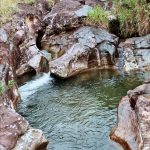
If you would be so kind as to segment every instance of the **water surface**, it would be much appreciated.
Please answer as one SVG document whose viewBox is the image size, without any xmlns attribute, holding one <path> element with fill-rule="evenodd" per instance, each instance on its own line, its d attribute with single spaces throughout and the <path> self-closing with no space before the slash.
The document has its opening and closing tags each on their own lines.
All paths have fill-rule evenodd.
<svg viewBox="0 0 150 150">
<path fill-rule="evenodd" d="M 48 150 L 122 150 L 120 146 L 113 142 L 109 138 L 109 134 L 112 128 L 115 125 L 117 117 L 117 106 L 119 101 L 122 96 L 126 95 L 127 91 L 134 88 L 142 83 L 143 79 L 147 74 L 140 73 L 130 74 L 121 73 L 110 71 L 90 71 L 92 72 L 85 73 L 73 78 L 65 80 L 57 80 L 51 77 L 50 78 L 48 74 L 44 74 L 35 78 L 20 87 L 20 91 L 22 99 L 19 108 L 19 113 L 23 115 L 29 122 L 32 127 L 42 129 L 50 142 L 48 146 Z"/>
</svg>

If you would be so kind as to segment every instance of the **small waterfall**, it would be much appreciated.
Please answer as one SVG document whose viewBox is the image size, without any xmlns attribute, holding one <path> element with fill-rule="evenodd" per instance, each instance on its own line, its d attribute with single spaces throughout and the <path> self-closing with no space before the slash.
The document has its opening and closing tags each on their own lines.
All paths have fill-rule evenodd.
<svg viewBox="0 0 150 150">
<path fill-rule="evenodd" d="M 28 82 L 24 85 L 19 88 L 20 93 L 21 95 L 21 99 L 25 100 L 30 96 L 36 92 L 39 88 L 45 84 L 47 84 L 52 78 L 50 77 L 50 73 L 42 73 L 44 74 L 40 77 L 36 79 L 32 80 Z"/>
</svg>

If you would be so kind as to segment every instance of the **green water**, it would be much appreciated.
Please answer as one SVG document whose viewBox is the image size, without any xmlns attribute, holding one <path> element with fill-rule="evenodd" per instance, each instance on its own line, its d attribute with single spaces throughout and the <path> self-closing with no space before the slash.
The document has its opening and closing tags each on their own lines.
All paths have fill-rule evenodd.
<svg viewBox="0 0 150 150">
<path fill-rule="evenodd" d="M 132 89 L 141 84 L 145 76 L 149 75 L 141 73 L 128 75 L 124 73 L 120 73 L 111 71 L 90 71 L 92 72 L 85 73 L 73 78 L 66 80 L 60 80 L 54 79 L 46 75 L 34 78 L 26 84 L 20 87 L 21 97 L 22 95 L 22 100 L 19 107 L 19 113 L 26 117 L 32 127 L 42 129 L 46 136 L 49 141 L 48 150 L 121 150 L 121 147 L 109 139 L 109 134 L 112 128 L 115 125 L 117 117 L 117 106 L 119 101 L 122 96 L 126 95 L 126 92 L 130 89 Z"/>
</svg>

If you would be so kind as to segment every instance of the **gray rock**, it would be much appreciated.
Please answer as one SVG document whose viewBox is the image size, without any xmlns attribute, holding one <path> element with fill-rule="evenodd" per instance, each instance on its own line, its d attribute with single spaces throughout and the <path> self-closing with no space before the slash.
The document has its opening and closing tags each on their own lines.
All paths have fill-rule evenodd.
<svg viewBox="0 0 150 150">
<path fill-rule="evenodd" d="M 149 67 L 150 69 L 150 49 L 137 49 L 133 52 L 135 52 L 135 58 L 138 65 L 140 69 L 144 69 L 144 67 L 148 68 Z"/>
<path fill-rule="evenodd" d="M 87 47 L 93 48 L 98 44 L 102 43 L 103 41 L 107 41 L 114 44 L 115 45 L 117 45 L 118 41 L 118 37 L 112 34 L 111 34 L 105 30 L 98 28 L 88 27 L 88 26 L 86 27 L 82 27 L 74 33 L 75 38 L 77 38 L 79 43 L 82 43 L 84 45 L 89 46 Z"/>
<path fill-rule="evenodd" d="M 149 48 L 150 50 L 150 33 L 149 35 L 141 37 L 136 38 L 134 39 L 135 49 L 145 49 Z"/>
<path fill-rule="evenodd" d="M 87 5 L 84 5 L 82 8 L 76 11 L 75 10 L 75 14 L 79 17 L 86 17 L 88 14 L 92 9 L 92 7 Z"/>
</svg>

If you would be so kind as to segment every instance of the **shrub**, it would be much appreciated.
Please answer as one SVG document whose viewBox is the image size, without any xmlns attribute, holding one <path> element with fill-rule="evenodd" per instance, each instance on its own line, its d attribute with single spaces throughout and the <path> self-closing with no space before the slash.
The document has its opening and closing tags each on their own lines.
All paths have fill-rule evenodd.
<svg viewBox="0 0 150 150">
<path fill-rule="evenodd" d="M 146 34 L 150 33 L 150 3 L 149 3 L 145 0 L 138 0 L 140 1 L 134 0 L 125 0 L 123 1 L 119 0 L 115 0 L 115 8 L 114 12 L 118 17 L 118 19 L 120 23 L 120 36 L 125 37 L 129 37 L 137 35 L 146 35 Z"/>
<path fill-rule="evenodd" d="M 108 27 L 108 19 L 106 11 L 105 11 L 99 6 L 95 6 L 91 11 L 90 10 L 86 19 L 86 24 L 95 25 L 100 26 L 106 28 Z"/>
</svg>

